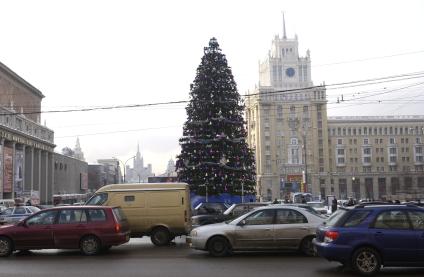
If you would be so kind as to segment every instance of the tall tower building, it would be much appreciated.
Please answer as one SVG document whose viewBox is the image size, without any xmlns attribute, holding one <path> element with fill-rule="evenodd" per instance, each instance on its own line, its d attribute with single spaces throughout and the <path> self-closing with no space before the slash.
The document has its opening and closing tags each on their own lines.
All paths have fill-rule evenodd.
<svg viewBox="0 0 424 277">
<path fill-rule="evenodd" d="M 328 153 L 328 141 L 324 139 L 327 135 L 326 95 L 324 86 L 314 86 L 311 77 L 311 60 L 310 53 L 308 49 L 305 56 L 299 56 L 298 37 L 290 38 L 286 35 L 285 21 L 283 15 L 283 35 L 274 37 L 268 55 L 259 65 L 259 85 L 253 90 L 248 92 L 246 103 L 246 117 L 248 125 L 248 143 L 255 152 L 257 175 L 257 194 L 261 200 L 290 197 L 291 192 L 308 191 L 319 195 L 319 187 L 312 186 L 320 173 L 327 172 L 329 167 L 328 162 L 324 157 L 324 153 Z"/>
<path fill-rule="evenodd" d="M 77 160 L 85 161 L 84 154 L 82 151 L 80 144 L 79 138 L 77 138 L 76 143 L 74 150 L 74 158 L 79 159 Z"/>
</svg>

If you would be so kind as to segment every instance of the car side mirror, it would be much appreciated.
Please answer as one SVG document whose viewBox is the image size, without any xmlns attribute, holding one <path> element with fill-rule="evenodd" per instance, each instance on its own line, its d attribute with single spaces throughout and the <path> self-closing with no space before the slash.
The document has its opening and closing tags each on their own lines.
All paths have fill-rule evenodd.
<svg viewBox="0 0 424 277">
<path fill-rule="evenodd" d="M 243 226 L 246 225 L 246 220 L 243 219 L 243 220 L 238 223 L 239 226 Z"/>
<path fill-rule="evenodd" d="M 27 227 L 27 223 L 26 225 L 25 221 L 19 221 L 17 224 L 17 226 L 23 227 Z"/>
</svg>

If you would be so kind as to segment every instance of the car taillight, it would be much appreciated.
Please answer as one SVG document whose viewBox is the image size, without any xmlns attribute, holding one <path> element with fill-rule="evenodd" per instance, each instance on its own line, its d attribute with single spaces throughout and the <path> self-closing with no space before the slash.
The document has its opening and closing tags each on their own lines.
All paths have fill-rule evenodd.
<svg viewBox="0 0 424 277">
<path fill-rule="evenodd" d="M 335 240 L 339 237 L 339 232 L 335 231 L 326 231 L 324 237 L 324 242 L 328 242 L 327 243 L 331 242 Z"/>
<path fill-rule="evenodd" d="M 115 232 L 118 233 L 121 231 L 121 225 L 117 223 L 115 225 Z"/>
</svg>

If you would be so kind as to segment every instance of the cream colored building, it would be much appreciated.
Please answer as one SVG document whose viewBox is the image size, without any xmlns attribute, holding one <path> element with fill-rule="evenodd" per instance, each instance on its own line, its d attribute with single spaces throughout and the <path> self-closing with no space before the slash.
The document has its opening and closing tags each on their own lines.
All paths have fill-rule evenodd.
<svg viewBox="0 0 424 277">
<path fill-rule="evenodd" d="M 417 116 L 385 117 L 343 117 L 327 118 L 326 86 L 314 86 L 311 77 L 311 58 L 309 49 L 304 57 L 299 56 L 297 35 L 294 39 L 287 38 L 284 26 L 282 37 L 276 36 L 272 42 L 271 49 L 266 58 L 259 66 L 259 86 L 248 92 L 246 99 L 246 116 L 248 127 L 248 143 L 255 153 L 257 172 L 257 194 L 261 200 L 283 199 L 292 192 L 301 191 L 311 192 L 315 196 L 336 195 L 338 199 L 352 196 L 358 199 L 365 198 L 419 198 L 424 186 L 423 171 L 422 133 L 424 126 L 424 117 Z"/>
<path fill-rule="evenodd" d="M 320 176 L 319 182 L 321 194 L 333 194 L 340 198 L 345 198 L 351 196 L 358 198 L 403 200 L 424 199 L 424 158 L 423 145 L 424 116 L 394 116 L 374 117 L 370 116 L 360 117 L 347 116 L 343 117 L 328 117 L 328 130 L 330 146 L 329 156 L 330 170 L 326 177 Z"/>
</svg>

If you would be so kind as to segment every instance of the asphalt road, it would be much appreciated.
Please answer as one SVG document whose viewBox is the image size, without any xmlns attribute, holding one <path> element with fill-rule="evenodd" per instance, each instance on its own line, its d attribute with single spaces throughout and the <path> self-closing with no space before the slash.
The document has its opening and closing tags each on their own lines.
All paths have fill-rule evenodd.
<svg viewBox="0 0 424 277">
<path fill-rule="evenodd" d="M 208 256 L 206 252 L 189 249 L 184 242 L 184 238 L 177 238 L 176 244 L 169 247 L 154 247 L 148 238 L 133 239 L 127 244 L 113 248 L 107 253 L 90 257 L 84 256 L 76 250 L 52 250 L 32 251 L 28 253 L 17 253 L 7 258 L 0 258 L 0 277 L 24 276 L 33 277 L 74 277 L 78 276 L 101 277 L 133 276 L 176 277 L 200 277 L 204 276 L 231 277 L 241 276 L 246 277 L 267 276 L 293 276 L 297 277 L 306 276 L 356 276 L 352 271 L 343 269 L 336 263 L 331 263 L 317 257 L 308 258 L 296 253 L 239 253 L 229 257 L 221 258 L 215 258 Z M 379 276 L 424 276 L 424 268 L 389 268 L 383 270 Z"/>
</svg>

